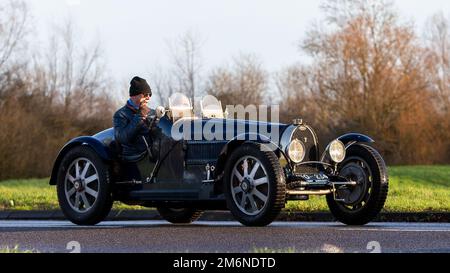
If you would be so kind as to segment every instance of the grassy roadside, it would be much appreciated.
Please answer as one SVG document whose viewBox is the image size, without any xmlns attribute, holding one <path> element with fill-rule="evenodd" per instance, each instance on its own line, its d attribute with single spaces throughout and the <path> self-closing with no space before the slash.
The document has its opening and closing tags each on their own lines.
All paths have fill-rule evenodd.
<svg viewBox="0 0 450 273">
<path fill-rule="evenodd" d="M 385 207 L 385 211 L 392 212 L 450 212 L 450 166 L 407 166 L 403 167 L 389 167 L 390 185 L 390 189 L 387 202 Z M 42 210 L 59 209 L 56 197 L 56 188 L 48 185 L 48 179 L 30 179 L 28 180 L 17 180 L 0 182 L 0 210 Z M 291 211 L 318 212 L 328 211 L 325 201 L 323 197 L 312 197 L 309 201 L 303 202 L 288 202 L 286 210 Z M 143 209 L 140 207 L 132 207 L 116 202 L 114 209 Z"/>
<path fill-rule="evenodd" d="M 0 182 L 0 210 L 48 210 L 59 209 L 56 191 L 56 187 L 48 184 L 49 179 L 28 179 L 24 180 L 13 180 Z M 138 206 L 128 206 L 116 201 L 113 209 L 143 209 Z"/>
<path fill-rule="evenodd" d="M 4 247 L 0 247 L 0 254 L 24 254 L 39 253 L 39 251 L 32 249 L 34 250 L 30 250 L 24 249 L 26 250 L 20 249 L 21 248 L 17 245 L 14 247 L 10 247 L 8 246 Z"/>
<path fill-rule="evenodd" d="M 450 212 L 450 166 L 403 166 L 399 167 L 389 167 L 389 192 L 387 201 L 384 210 L 388 212 Z M 312 197 L 308 202 L 289 202 L 287 206 L 287 210 L 298 211 L 328 211 L 326 203 L 323 197 Z"/>
</svg>

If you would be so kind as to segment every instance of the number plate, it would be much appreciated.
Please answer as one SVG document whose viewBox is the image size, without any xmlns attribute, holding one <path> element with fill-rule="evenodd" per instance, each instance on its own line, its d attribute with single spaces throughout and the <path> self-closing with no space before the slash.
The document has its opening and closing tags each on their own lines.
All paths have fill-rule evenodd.
<svg viewBox="0 0 450 273">
<path fill-rule="evenodd" d="M 328 183 L 328 179 L 330 178 L 324 174 L 301 174 L 297 176 L 308 182 L 313 183 Z"/>
</svg>

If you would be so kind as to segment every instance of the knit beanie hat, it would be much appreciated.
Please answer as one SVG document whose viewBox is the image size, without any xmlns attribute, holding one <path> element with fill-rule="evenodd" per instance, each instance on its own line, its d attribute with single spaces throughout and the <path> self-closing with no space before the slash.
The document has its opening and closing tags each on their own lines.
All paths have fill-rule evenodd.
<svg viewBox="0 0 450 273">
<path fill-rule="evenodd" d="M 150 94 L 151 97 L 152 95 L 152 91 L 149 85 L 145 79 L 141 78 L 136 76 L 136 77 L 133 78 L 130 83 L 130 88 L 129 90 L 130 96 L 135 96 L 141 94 Z"/>
</svg>

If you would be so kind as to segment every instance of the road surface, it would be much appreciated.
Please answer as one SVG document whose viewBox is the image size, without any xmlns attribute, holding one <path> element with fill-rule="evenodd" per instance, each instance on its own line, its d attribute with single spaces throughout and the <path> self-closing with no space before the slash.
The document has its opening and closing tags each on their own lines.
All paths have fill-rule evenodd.
<svg viewBox="0 0 450 273">
<path fill-rule="evenodd" d="M 431 224 L 427 223 L 374 223 L 361 227 L 351 227 L 336 223 L 286 222 L 276 222 L 267 227 L 259 228 L 253 228 L 245 227 L 236 222 L 197 222 L 191 225 L 173 225 L 163 221 L 133 221 L 105 222 L 93 227 L 76 226 L 66 221 L 0 221 L 0 247 L 13 247 L 18 245 L 21 250 L 34 250 L 40 252 L 70 252 L 74 250 L 84 252 L 170 252 L 187 253 L 210 252 L 214 253 L 233 252 L 243 253 L 263 251 L 268 252 L 367 252 L 375 251 L 388 252 L 450 253 L 450 223 Z"/>
</svg>

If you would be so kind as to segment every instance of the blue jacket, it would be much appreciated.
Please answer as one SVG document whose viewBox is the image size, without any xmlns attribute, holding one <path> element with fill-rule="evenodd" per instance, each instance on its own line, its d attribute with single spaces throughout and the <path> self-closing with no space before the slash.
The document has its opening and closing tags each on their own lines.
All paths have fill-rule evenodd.
<svg viewBox="0 0 450 273">
<path fill-rule="evenodd" d="M 149 133 L 150 131 L 147 124 L 143 119 L 141 114 L 128 102 L 125 106 L 119 109 L 114 115 L 113 120 L 115 135 L 115 140 L 121 145 L 122 151 L 122 159 L 129 162 L 137 161 L 145 155 L 147 151 L 146 145 L 142 137 L 146 138 L 148 144 L 151 145 L 151 142 L 149 138 Z"/>
</svg>

